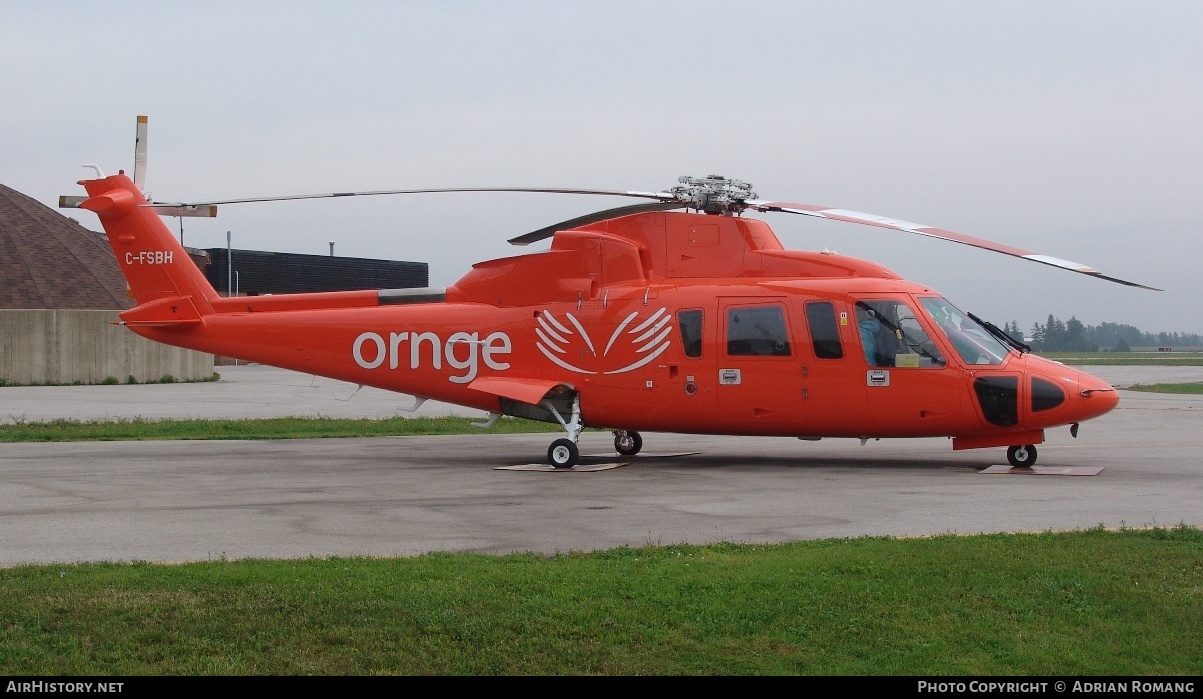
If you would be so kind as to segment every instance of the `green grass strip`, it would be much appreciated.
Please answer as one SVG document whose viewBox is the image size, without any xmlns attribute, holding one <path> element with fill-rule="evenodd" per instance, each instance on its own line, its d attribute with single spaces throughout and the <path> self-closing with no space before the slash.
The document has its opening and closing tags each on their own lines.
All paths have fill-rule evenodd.
<svg viewBox="0 0 1203 699">
<path fill-rule="evenodd" d="M 866 538 L 781 544 L 624 548 L 588 554 L 487 556 L 472 554 L 432 554 L 411 558 L 212 561 L 179 565 L 91 564 L 18 567 L 0 570 L 0 673 L 12 675 L 225 675 L 498 674 L 747 675 L 772 674 L 869 675 L 1203 675 L 1203 533 L 1192 527 L 1165 529 L 898 539 Z"/>
<path fill-rule="evenodd" d="M 1139 384 L 1124 387 L 1125 390 L 1175 394 L 1203 394 L 1203 382 L 1194 382 L 1192 383 L 1160 383 L 1147 385 Z"/>
<path fill-rule="evenodd" d="M 1203 366 L 1203 352 L 1099 352 L 1095 353 L 1085 352 L 1040 352 L 1039 355 L 1070 365 L 1146 366 Z"/>
<path fill-rule="evenodd" d="M 454 417 L 427 417 L 399 418 L 384 419 L 282 418 L 239 420 L 145 420 L 89 421 L 59 420 L 44 422 L 22 422 L 0 425 L 0 442 L 158 440 L 339 438 L 407 435 L 454 435 L 459 434 L 548 432 L 561 430 L 558 425 L 512 418 L 502 418 L 487 430 L 471 426 L 474 419 Z"/>
</svg>

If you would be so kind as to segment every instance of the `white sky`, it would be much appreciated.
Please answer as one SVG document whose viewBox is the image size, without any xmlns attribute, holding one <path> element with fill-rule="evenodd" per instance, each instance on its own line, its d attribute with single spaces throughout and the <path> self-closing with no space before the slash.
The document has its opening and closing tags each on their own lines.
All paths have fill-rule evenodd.
<svg viewBox="0 0 1203 699">
<path fill-rule="evenodd" d="M 657 190 L 672 187 L 678 176 L 718 174 L 750 181 L 762 197 L 859 210 L 949 229 L 1090 265 L 1106 274 L 1166 289 L 1159 293 L 1130 288 L 973 248 L 877 228 L 764 213 L 787 248 L 835 250 L 877 261 L 999 324 L 1017 319 L 1025 330 L 1047 316 L 1127 323 L 1148 331 L 1203 332 L 1200 224 L 1203 215 L 1203 3 L 1189 2 L 518 2 L 40 3 L 0 0 L 0 182 L 53 206 L 59 194 L 80 194 L 81 162 L 132 171 L 135 115 L 150 115 L 148 189 L 159 200 L 197 200 L 364 189 L 476 186 L 538 186 Z M 506 245 L 505 239 L 557 221 L 633 200 L 532 194 L 442 194 L 225 206 L 216 220 L 186 219 L 185 243 L 197 247 L 222 247 L 229 229 L 236 247 L 326 255 L 330 239 L 339 255 L 428 261 L 433 287 L 451 284 L 476 261 L 530 251 Z M 91 229 L 99 227 L 93 214 L 71 212 Z"/>
</svg>

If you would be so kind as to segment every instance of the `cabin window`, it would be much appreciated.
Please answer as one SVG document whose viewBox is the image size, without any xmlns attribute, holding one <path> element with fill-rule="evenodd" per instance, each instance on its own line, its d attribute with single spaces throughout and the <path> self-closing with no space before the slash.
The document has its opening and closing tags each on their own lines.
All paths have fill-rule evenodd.
<svg viewBox="0 0 1203 699">
<path fill-rule="evenodd" d="M 938 368 L 946 365 L 946 360 L 921 325 L 907 304 L 896 300 L 862 300 L 855 303 L 858 331 L 866 360 L 870 366 L 908 368 Z"/>
<path fill-rule="evenodd" d="M 806 304 L 806 314 L 814 353 L 817 359 L 838 359 L 843 357 L 843 352 L 836 320 L 834 304 L 830 302 L 812 302 Z"/>
<path fill-rule="evenodd" d="M 791 352 L 782 306 L 732 307 L 727 310 L 727 354 L 731 356 L 790 356 Z"/>
<path fill-rule="evenodd" d="M 678 324 L 685 356 L 693 358 L 701 357 L 702 353 L 703 312 L 699 310 L 682 310 L 677 313 Z"/>
</svg>

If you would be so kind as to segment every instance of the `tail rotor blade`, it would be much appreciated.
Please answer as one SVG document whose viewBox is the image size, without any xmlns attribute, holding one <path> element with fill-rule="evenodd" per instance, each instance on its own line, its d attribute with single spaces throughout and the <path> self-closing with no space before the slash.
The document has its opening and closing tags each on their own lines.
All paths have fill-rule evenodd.
<svg viewBox="0 0 1203 699">
<path fill-rule="evenodd" d="M 135 187 L 141 192 L 145 191 L 146 164 L 147 158 L 147 135 L 148 117 L 144 115 L 138 115 L 137 120 L 133 180 Z"/>
</svg>

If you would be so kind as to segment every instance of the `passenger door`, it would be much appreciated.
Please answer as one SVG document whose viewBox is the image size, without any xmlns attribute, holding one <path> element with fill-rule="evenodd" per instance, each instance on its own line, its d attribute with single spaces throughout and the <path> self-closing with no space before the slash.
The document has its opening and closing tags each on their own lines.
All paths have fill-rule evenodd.
<svg viewBox="0 0 1203 699">
<path fill-rule="evenodd" d="M 791 330 L 784 297 L 759 298 L 723 297 L 718 300 L 719 344 L 716 395 L 719 421 L 725 431 L 734 433 L 768 435 L 798 435 L 803 423 L 802 380 Z"/>
</svg>

